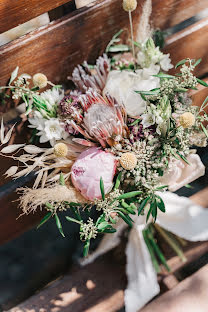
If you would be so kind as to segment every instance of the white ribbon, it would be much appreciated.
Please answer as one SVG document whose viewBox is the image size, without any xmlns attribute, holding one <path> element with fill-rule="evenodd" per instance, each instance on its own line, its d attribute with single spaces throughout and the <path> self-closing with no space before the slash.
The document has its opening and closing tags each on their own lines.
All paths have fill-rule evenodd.
<svg viewBox="0 0 208 312">
<path fill-rule="evenodd" d="M 135 312 L 142 308 L 146 303 L 159 293 L 160 289 L 157 280 L 157 275 L 154 269 L 149 252 L 145 243 L 142 232 L 145 227 L 145 222 L 144 217 L 141 216 L 136 218 L 134 225 L 130 233 L 126 249 L 127 262 L 126 269 L 128 280 L 127 288 L 125 291 L 125 302 L 126 312 Z M 208 209 L 203 208 L 195 204 L 188 198 L 179 196 L 170 192 L 160 193 L 166 207 L 166 213 L 158 212 L 157 223 L 165 229 L 181 237 L 190 241 L 199 241 L 208 240 Z M 127 225 L 121 220 L 117 225 L 117 232 L 111 235 L 107 234 L 105 235 L 98 248 L 91 256 L 82 262 L 83 265 L 90 263 L 97 257 L 118 245 L 120 241 L 120 234 Z"/>
</svg>

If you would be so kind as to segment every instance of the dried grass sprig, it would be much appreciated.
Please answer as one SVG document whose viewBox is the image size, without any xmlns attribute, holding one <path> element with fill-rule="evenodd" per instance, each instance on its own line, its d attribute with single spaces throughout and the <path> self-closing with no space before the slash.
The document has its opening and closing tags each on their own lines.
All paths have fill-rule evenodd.
<svg viewBox="0 0 208 312">
<path fill-rule="evenodd" d="M 85 203 L 86 203 L 86 199 L 83 198 L 80 193 L 74 187 L 70 186 L 64 186 L 56 184 L 55 183 L 52 187 L 34 189 L 28 188 L 21 188 L 17 190 L 19 194 L 21 194 L 19 199 L 20 201 L 19 207 L 20 206 L 23 212 L 23 214 L 27 214 L 36 212 L 38 208 L 39 209 L 42 210 L 43 206 L 48 202 L 54 204 L 52 203 L 60 204 L 64 202 Z"/>
</svg>

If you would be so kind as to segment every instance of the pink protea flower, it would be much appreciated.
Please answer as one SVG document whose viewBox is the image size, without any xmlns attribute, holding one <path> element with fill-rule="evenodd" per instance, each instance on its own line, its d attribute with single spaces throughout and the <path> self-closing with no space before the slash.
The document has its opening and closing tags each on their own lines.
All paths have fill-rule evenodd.
<svg viewBox="0 0 208 312">
<path fill-rule="evenodd" d="M 105 53 L 104 55 L 99 57 L 96 62 L 96 64 L 93 69 L 86 63 L 88 62 L 84 62 L 83 67 L 79 65 L 75 68 L 72 74 L 72 80 L 76 86 L 80 91 L 85 92 L 87 89 L 92 88 L 97 91 L 101 93 L 105 86 L 107 78 L 107 76 L 110 70 L 110 61 Z"/>
<path fill-rule="evenodd" d="M 79 98 L 81 104 L 84 111 L 84 116 L 82 124 L 78 125 L 74 120 L 71 123 L 75 130 L 79 132 L 86 138 L 91 141 L 98 142 L 102 147 L 106 147 L 108 145 L 112 146 L 116 142 L 120 141 L 126 134 L 126 125 L 124 121 L 126 118 L 124 109 L 110 96 L 106 95 L 106 98 L 104 98 L 99 94 L 92 90 L 88 90 L 85 95 L 81 95 Z"/>
<path fill-rule="evenodd" d="M 101 198 L 100 183 L 100 178 L 102 177 L 104 184 L 104 189 L 106 194 L 111 190 L 113 183 L 113 179 L 116 171 L 116 167 L 117 161 L 113 154 L 104 151 L 98 148 L 93 147 L 81 153 L 80 155 L 72 166 L 71 177 L 72 182 L 76 189 L 80 191 L 83 197 L 87 199 L 92 201 L 96 198 Z"/>
</svg>

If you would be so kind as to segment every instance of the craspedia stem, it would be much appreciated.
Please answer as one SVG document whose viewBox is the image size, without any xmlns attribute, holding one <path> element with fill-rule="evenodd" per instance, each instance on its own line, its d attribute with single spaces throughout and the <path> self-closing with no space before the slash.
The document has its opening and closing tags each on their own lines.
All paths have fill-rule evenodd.
<svg viewBox="0 0 208 312">
<path fill-rule="evenodd" d="M 132 52 L 134 60 L 135 58 L 135 53 L 134 42 L 133 27 L 132 18 L 131 11 L 129 11 L 129 20 L 130 24 L 131 38 Z"/>
</svg>

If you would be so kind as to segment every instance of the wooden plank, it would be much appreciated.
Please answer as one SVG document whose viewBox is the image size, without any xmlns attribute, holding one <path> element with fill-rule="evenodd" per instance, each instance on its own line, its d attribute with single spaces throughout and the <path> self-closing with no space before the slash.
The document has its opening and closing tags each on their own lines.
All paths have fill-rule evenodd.
<svg viewBox="0 0 208 312">
<path fill-rule="evenodd" d="M 121 263 L 120 259 L 117 259 L 115 255 L 116 249 L 99 258 L 93 263 L 81 268 L 77 266 L 73 267 L 67 275 L 52 283 L 47 287 L 24 302 L 16 307 L 10 310 L 12 312 L 35 311 L 49 311 L 59 309 L 61 311 L 74 312 L 72 311 L 80 312 L 84 311 L 89 312 L 112 312 L 117 311 L 124 306 L 124 290 L 126 287 L 125 265 Z M 189 245 L 190 251 L 191 249 L 193 254 L 196 250 Z M 198 246 L 202 245 L 198 242 Z M 123 251 L 123 258 L 124 256 L 124 249 Z M 181 263 L 179 259 L 177 261 Z"/>
<path fill-rule="evenodd" d="M 122 28 L 127 27 L 128 23 L 128 14 L 122 8 L 122 4 L 120 0 L 100 0 L 93 6 L 89 8 L 83 8 L 72 13 L 59 20 L 52 22 L 47 26 L 43 27 L 39 30 L 34 31 L 0 48 L 0 62 L 1 70 L 0 85 L 5 85 L 12 70 L 18 65 L 20 68 L 20 72 L 27 72 L 31 74 L 38 72 L 42 72 L 46 74 L 51 81 L 59 83 L 66 82 L 67 78 L 72 72 L 73 68 L 85 60 L 92 62 L 100 55 L 102 54 L 113 35 Z M 134 14 L 134 20 L 138 21 L 140 11 L 138 9 Z"/>
<path fill-rule="evenodd" d="M 196 76 L 202 76 L 208 72 L 208 61 L 207 57 L 208 45 L 208 17 L 202 20 L 167 38 L 166 41 L 166 45 L 164 49 L 164 53 L 170 53 L 170 56 L 174 65 L 179 61 L 185 58 L 197 59 L 202 58 L 202 62 L 196 67 L 195 72 Z M 174 68 L 169 72 L 174 74 Z"/>
<path fill-rule="evenodd" d="M 139 312 L 166 312 L 168 308 L 168 312 L 181 312 L 185 311 L 196 312 L 204 312 L 208 311 L 207 288 L 208 290 L 208 264 L 191 276 L 187 278 L 176 286 L 176 287 L 158 298 L 158 299 L 154 300 Z"/>
<path fill-rule="evenodd" d="M 1 0 L 0 3 L 0 33 L 2 33 L 17 26 L 26 22 L 46 12 L 47 12 L 72 0 L 42 0 L 41 2 L 38 0 L 20 0 L 22 1 L 14 0 Z"/>
<path fill-rule="evenodd" d="M 153 23 L 154 28 L 166 29 L 173 26 L 178 24 L 183 21 L 190 18 L 198 13 L 203 10 L 207 8 L 207 0 L 201 0 L 197 1 L 193 0 L 163 0 L 165 1 L 157 0 L 153 0 L 153 5 L 152 16 L 151 16 Z"/>
</svg>

